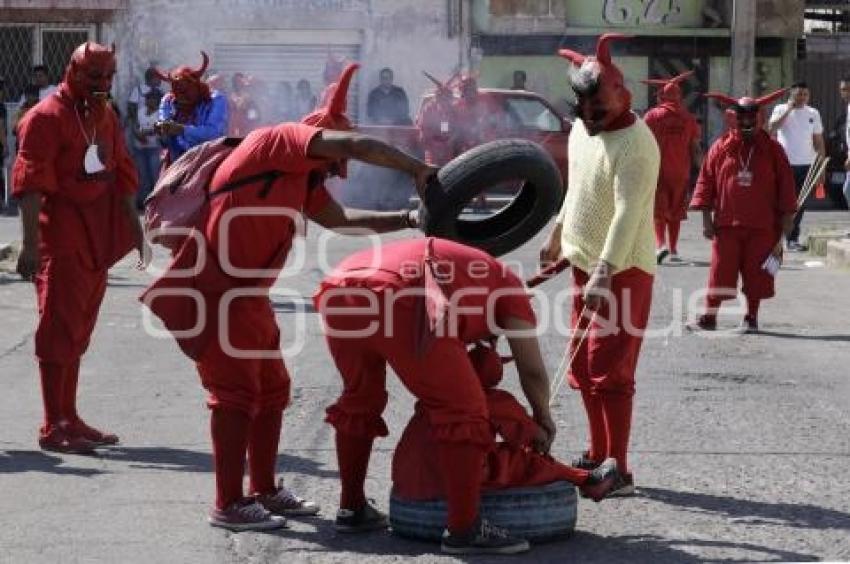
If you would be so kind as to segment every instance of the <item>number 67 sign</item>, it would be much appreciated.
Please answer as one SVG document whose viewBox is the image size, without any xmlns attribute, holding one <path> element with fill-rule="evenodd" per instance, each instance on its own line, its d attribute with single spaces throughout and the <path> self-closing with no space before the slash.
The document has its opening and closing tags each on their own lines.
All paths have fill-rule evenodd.
<svg viewBox="0 0 850 564">
<path fill-rule="evenodd" d="M 605 0 L 603 8 L 603 18 L 606 23 L 617 26 L 633 26 L 648 25 L 673 26 L 682 23 L 682 0 Z"/>
</svg>

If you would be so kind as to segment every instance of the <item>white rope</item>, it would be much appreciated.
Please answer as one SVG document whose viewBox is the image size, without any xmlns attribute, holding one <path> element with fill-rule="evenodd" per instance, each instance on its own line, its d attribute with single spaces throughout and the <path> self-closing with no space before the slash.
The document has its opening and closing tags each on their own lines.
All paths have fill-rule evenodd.
<svg viewBox="0 0 850 564">
<path fill-rule="evenodd" d="M 593 312 L 585 328 L 581 329 L 581 322 L 585 317 L 587 310 L 586 304 L 582 310 L 577 322 L 576 327 L 567 344 L 569 344 L 555 373 L 555 379 L 550 389 L 550 398 L 549 405 L 552 405 L 557 394 L 566 379 L 568 369 L 572 367 L 574 361 L 581 349 L 590 331 L 590 327 L 595 319 L 596 312 Z M 572 352 L 571 346 L 576 337 L 578 331 L 582 331 L 578 344 Z"/>
</svg>

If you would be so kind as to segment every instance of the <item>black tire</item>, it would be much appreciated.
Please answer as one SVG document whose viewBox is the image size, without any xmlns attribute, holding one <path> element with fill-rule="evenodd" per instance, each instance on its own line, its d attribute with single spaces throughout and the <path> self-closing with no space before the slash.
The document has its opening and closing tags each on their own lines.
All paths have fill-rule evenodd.
<svg viewBox="0 0 850 564">
<path fill-rule="evenodd" d="M 570 535 L 575 529 L 577 518 L 577 499 L 575 486 L 568 482 L 561 481 L 542 486 L 497 490 L 484 493 L 481 499 L 481 515 L 496 525 L 507 528 L 513 535 L 535 542 L 549 541 Z M 439 542 L 447 521 L 446 505 L 444 501 L 414 501 L 401 499 L 391 495 L 389 517 L 393 533 L 404 537 Z"/>
<path fill-rule="evenodd" d="M 451 239 L 483 250 L 494 256 L 499 256 L 518 248 L 532 238 L 544 227 L 559 208 L 563 198 L 562 178 L 552 157 L 536 143 L 520 139 L 504 139 L 480 145 L 455 158 L 441 169 L 438 176 L 439 185 L 433 184 L 426 193 L 426 200 L 420 210 L 422 230 L 428 235 Z M 484 190 L 508 181 L 522 181 L 522 186 L 509 205 L 490 217 L 479 221 L 459 219 L 464 206 Z"/>
</svg>

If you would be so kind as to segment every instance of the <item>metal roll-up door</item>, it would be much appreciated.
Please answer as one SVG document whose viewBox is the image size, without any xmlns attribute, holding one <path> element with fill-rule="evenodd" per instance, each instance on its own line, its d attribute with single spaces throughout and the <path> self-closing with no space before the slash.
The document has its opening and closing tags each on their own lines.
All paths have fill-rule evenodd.
<svg viewBox="0 0 850 564">
<path fill-rule="evenodd" d="M 211 69 L 222 76 L 228 88 L 233 73 L 238 72 L 246 73 L 263 81 L 272 92 L 280 81 L 288 81 L 294 89 L 299 80 L 305 79 L 309 81 L 313 92 L 318 98 L 324 88 L 323 72 L 330 53 L 335 57 L 355 62 L 360 60 L 360 46 L 356 44 L 335 44 L 329 49 L 328 44 L 267 44 L 228 43 L 215 45 L 211 65 Z M 358 87 L 358 78 L 356 74 L 349 91 L 348 104 L 348 114 L 356 123 L 359 106 Z"/>
</svg>

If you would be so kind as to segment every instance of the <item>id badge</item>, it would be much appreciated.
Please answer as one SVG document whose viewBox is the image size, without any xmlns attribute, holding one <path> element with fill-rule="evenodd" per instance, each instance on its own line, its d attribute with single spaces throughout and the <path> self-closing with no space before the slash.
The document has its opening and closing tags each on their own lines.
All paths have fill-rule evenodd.
<svg viewBox="0 0 850 564">
<path fill-rule="evenodd" d="M 750 187 L 752 184 L 753 175 L 751 171 L 747 170 L 743 170 L 738 172 L 737 177 L 737 182 L 739 186 L 744 187 Z"/>
<path fill-rule="evenodd" d="M 445 134 L 449 133 L 449 123 L 446 121 L 442 121 L 440 124 L 440 133 Z"/>
</svg>

